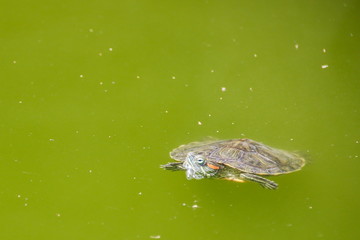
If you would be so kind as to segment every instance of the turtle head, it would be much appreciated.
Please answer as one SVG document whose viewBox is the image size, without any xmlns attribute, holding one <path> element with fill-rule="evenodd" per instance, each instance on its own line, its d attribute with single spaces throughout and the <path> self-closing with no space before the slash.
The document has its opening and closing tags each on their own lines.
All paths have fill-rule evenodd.
<svg viewBox="0 0 360 240">
<path fill-rule="evenodd" d="M 221 168 L 219 167 L 209 163 L 202 154 L 191 152 L 189 152 L 182 166 L 186 169 L 186 173 L 187 179 L 197 179 L 210 178 L 214 176 L 218 171 Z"/>
</svg>

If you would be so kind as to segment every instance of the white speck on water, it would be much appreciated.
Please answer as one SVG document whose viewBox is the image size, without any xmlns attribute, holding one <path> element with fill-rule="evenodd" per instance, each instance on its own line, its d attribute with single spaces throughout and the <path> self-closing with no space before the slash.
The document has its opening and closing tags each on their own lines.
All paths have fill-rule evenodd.
<svg viewBox="0 0 360 240">
<path fill-rule="evenodd" d="M 232 122 L 231 124 L 234 125 L 236 123 Z"/>
<path fill-rule="evenodd" d="M 202 122 L 198 121 L 198 125 L 202 125 Z"/>
<path fill-rule="evenodd" d="M 101 85 L 103 85 L 103 82 L 98 83 Z"/>
<path fill-rule="evenodd" d="M 251 87 L 248 89 L 252 92 L 253 92 L 253 88 Z"/>
<path fill-rule="evenodd" d="M 295 49 L 298 49 L 299 48 L 299 44 L 295 44 Z"/>
<path fill-rule="evenodd" d="M 324 69 L 329 67 L 329 65 L 322 65 L 321 68 Z"/>
<path fill-rule="evenodd" d="M 56 213 L 56 217 L 60 217 L 62 215 L 60 213 Z"/>
<path fill-rule="evenodd" d="M 90 27 L 89 32 L 93 33 L 91 32 L 93 32 L 95 31 L 91 28 Z"/>
<path fill-rule="evenodd" d="M 141 196 L 142 194 L 142 192 L 140 192 L 137 194 Z"/>
<path fill-rule="evenodd" d="M 14 59 L 13 64 L 16 64 L 18 62 L 15 60 Z"/>
<path fill-rule="evenodd" d="M 207 115 L 210 117 L 213 115 L 209 114 Z"/>
<path fill-rule="evenodd" d="M 223 100 L 223 97 L 218 98 L 221 100 Z"/>
<path fill-rule="evenodd" d="M 191 206 L 193 207 L 191 208 L 196 209 L 200 207 L 196 204 L 195 204 Z"/>
<path fill-rule="evenodd" d="M 360 144 L 359 143 L 358 139 L 357 141 L 355 141 L 356 144 Z"/>
<path fill-rule="evenodd" d="M 221 90 L 223 92 L 227 91 L 226 90 L 226 87 L 222 87 Z"/>
<path fill-rule="evenodd" d="M 107 93 L 109 91 L 105 89 L 104 92 Z"/>
<path fill-rule="evenodd" d="M 104 55 L 100 52 L 100 53 L 97 54 L 100 56 Z"/>
<path fill-rule="evenodd" d="M 19 101 L 19 104 L 22 104 L 23 102 L 24 101 Z"/>
<path fill-rule="evenodd" d="M 213 73 L 216 71 L 212 69 L 210 72 Z"/>
<path fill-rule="evenodd" d="M 176 79 L 176 77 L 174 76 L 171 77 L 172 79 Z"/>
<path fill-rule="evenodd" d="M 83 78 L 85 76 L 81 74 L 80 77 L 81 78 Z"/>
<path fill-rule="evenodd" d="M 217 130 L 216 129 L 216 133 L 219 133 L 221 131 Z"/>
<path fill-rule="evenodd" d="M 182 206 L 186 206 L 187 204 L 186 203 L 182 203 Z"/>
<path fill-rule="evenodd" d="M 150 238 L 155 239 L 160 239 L 162 237 L 159 235 L 153 235 L 151 236 L 150 237 Z"/>
<path fill-rule="evenodd" d="M 166 115 L 168 112 L 168 110 L 165 110 Z"/>
<path fill-rule="evenodd" d="M 252 55 L 256 58 L 259 56 L 256 54 Z"/>
<path fill-rule="evenodd" d="M 25 203 L 24 206 L 27 207 L 28 205 L 28 203 Z"/>
<path fill-rule="evenodd" d="M 51 138 L 50 137 L 49 141 L 54 142 L 56 140 Z"/>
<path fill-rule="evenodd" d="M 89 170 L 89 173 L 92 173 L 92 170 Z"/>
<path fill-rule="evenodd" d="M 21 198 L 21 195 L 19 194 L 16 196 L 19 198 Z"/>
<path fill-rule="evenodd" d="M 325 49 L 326 48 L 322 49 L 323 53 L 326 53 L 328 51 Z"/>
<path fill-rule="evenodd" d="M 139 74 L 138 76 L 136 76 L 137 79 L 141 79 L 140 78 Z"/>
<path fill-rule="evenodd" d="M 113 51 L 113 48 L 109 48 L 109 51 Z"/>
<path fill-rule="evenodd" d="M 309 206 L 309 209 L 313 209 L 313 207 L 311 206 Z"/>
<path fill-rule="evenodd" d="M 116 82 L 114 81 L 112 81 L 111 84 L 116 84 Z"/>
<path fill-rule="evenodd" d="M 290 138 L 290 141 L 294 141 L 294 139 L 292 138 Z"/>
</svg>

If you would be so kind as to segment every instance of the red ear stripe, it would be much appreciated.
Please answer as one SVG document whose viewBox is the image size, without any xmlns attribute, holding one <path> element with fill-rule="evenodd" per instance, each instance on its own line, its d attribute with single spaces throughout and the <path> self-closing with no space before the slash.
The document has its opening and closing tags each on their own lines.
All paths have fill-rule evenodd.
<svg viewBox="0 0 360 240">
<path fill-rule="evenodd" d="M 209 163 L 207 163 L 207 166 L 213 169 L 217 169 L 215 170 L 220 169 L 220 167 Z"/>
</svg>

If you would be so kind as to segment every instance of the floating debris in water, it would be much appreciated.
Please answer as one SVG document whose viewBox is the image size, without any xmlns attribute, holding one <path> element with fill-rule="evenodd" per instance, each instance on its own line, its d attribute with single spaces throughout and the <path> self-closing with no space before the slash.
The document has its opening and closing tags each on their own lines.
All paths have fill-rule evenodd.
<svg viewBox="0 0 360 240">
<path fill-rule="evenodd" d="M 295 44 L 295 49 L 298 49 L 299 48 L 299 44 Z"/>
<path fill-rule="evenodd" d="M 326 54 L 326 49 L 325 48 L 322 50 L 324 54 L 325 52 Z"/>
<path fill-rule="evenodd" d="M 226 87 L 222 87 L 221 90 L 223 92 L 227 91 L 226 90 Z"/>
<path fill-rule="evenodd" d="M 193 207 L 191 208 L 196 209 L 200 207 L 196 204 L 195 204 L 191 206 Z"/>
<path fill-rule="evenodd" d="M 198 121 L 198 125 L 202 125 L 202 122 Z"/>
<path fill-rule="evenodd" d="M 329 67 L 329 65 L 322 65 L 321 68 L 324 69 Z"/>
<path fill-rule="evenodd" d="M 151 236 L 150 237 L 150 238 L 155 239 L 160 239 L 162 237 L 159 235 L 153 235 Z"/>
</svg>

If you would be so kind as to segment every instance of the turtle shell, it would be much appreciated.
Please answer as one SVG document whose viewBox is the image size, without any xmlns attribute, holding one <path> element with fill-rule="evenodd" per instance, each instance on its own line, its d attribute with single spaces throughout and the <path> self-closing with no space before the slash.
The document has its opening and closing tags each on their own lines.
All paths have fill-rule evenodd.
<svg viewBox="0 0 360 240">
<path fill-rule="evenodd" d="M 195 142 L 185 145 L 183 145 L 173 150 L 170 154 L 171 158 L 180 161 L 185 161 L 188 153 L 191 152 L 201 155 L 208 161 L 225 165 L 243 172 L 252 173 L 262 175 L 275 175 L 288 173 L 299 170 L 305 165 L 305 159 L 297 154 L 270 147 L 258 142 L 248 139 L 234 139 L 230 140 L 211 141 L 199 142 Z"/>
</svg>

